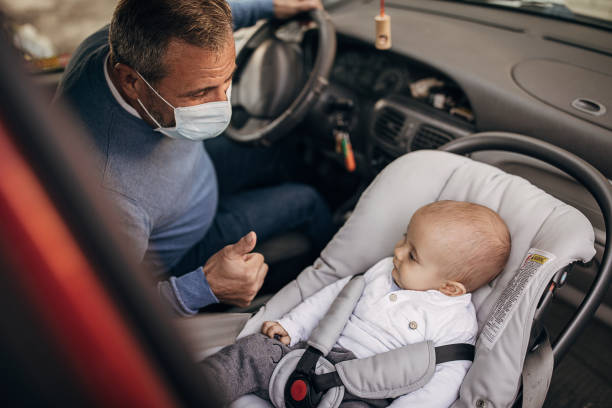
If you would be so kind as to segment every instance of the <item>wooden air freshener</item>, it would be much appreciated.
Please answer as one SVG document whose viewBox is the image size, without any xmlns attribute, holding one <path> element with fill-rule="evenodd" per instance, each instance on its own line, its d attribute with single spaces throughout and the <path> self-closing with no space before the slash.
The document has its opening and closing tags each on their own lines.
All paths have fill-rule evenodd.
<svg viewBox="0 0 612 408">
<path fill-rule="evenodd" d="M 375 45 L 377 49 L 385 50 L 391 48 L 391 25 L 390 16 L 385 14 L 375 15 L 376 32 Z"/>
</svg>

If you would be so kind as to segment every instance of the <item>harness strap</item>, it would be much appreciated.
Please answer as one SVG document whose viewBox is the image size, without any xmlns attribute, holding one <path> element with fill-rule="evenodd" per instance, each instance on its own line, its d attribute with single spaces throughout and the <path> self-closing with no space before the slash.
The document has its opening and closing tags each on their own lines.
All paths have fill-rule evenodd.
<svg viewBox="0 0 612 408">
<path fill-rule="evenodd" d="M 435 347 L 436 364 L 439 364 L 451 361 L 460 360 L 464 360 L 473 361 L 475 354 L 475 346 L 470 344 L 464 343 L 459 343 L 457 344 L 453 344 Z"/>
<path fill-rule="evenodd" d="M 307 347 L 304 353 L 299 361 L 295 371 L 297 373 L 306 375 L 310 375 L 314 374 L 315 369 L 317 361 L 321 357 L 322 353 L 318 350 L 312 347 Z"/>
<path fill-rule="evenodd" d="M 322 355 L 320 351 L 312 347 L 307 347 L 297 364 L 295 369 L 288 379 L 285 386 L 284 393 L 285 403 L 288 408 L 312 408 L 317 406 L 321 398 L 322 393 L 313 388 L 312 383 L 312 378 L 316 377 L 315 374 L 316 363 Z"/>
<path fill-rule="evenodd" d="M 338 295 L 318 325 L 312 332 L 307 342 L 308 345 L 320 350 L 323 355 L 327 355 L 333 347 L 347 323 L 363 291 L 365 283 L 362 275 L 356 275 L 345 286 Z"/>
<path fill-rule="evenodd" d="M 439 364 L 451 361 L 462 360 L 474 361 L 475 349 L 474 345 L 463 343 L 456 343 L 458 344 L 453 344 L 436 347 L 434 348 L 436 361 L 436 364 Z M 331 388 L 344 385 L 337 371 L 317 375 L 311 378 L 312 383 L 317 392 L 324 392 Z"/>
<path fill-rule="evenodd" d="M 325 374 L 315 375 L 312 381 L 315 388 L 318 392 L 324 392 L 331 388 L 339 386 L 344 386 L 339 376 L 337 371 L 333 371 Z"/>
</svg>

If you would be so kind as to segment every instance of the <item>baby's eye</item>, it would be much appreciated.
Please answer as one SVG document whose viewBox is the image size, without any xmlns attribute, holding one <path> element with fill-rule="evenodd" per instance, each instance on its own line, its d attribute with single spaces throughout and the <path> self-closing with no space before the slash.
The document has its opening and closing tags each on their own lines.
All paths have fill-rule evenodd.
<svg viewBox="0 0 612 408">
<path fill-rule="evenodd" d="M 409 253 L 409 257 L 411 261 L 416 261 L 416 259 L 413 252 L 412 251 Z"/>
</svg>

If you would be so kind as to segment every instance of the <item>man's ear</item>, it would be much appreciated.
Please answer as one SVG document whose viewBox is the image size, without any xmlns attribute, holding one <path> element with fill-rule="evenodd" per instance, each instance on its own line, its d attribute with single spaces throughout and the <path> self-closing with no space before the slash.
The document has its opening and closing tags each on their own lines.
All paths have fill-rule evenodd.
<svg viewBox="0 0 612 408">
<path fill-rule="evenodd" d="M 444 294 L 448 296 L 458 296 L 463 295 L 467 293 L 467 291 L 465 287 L 462 283 L 454 281 L 446 281 L 437 289 Z"/>
<path fill-rule="evenodd" d="M 117 84 L 121 89 L 125 95 L 134 100 L 139 99 L 139 93 L 138 91 L 143 84 L 143 82 L 139 76 L 134 69 L 122 63 L 118 63 L 112 68 L 114 73 L 113 77 L 117 80 L 116 86 Z"/>
</svg>

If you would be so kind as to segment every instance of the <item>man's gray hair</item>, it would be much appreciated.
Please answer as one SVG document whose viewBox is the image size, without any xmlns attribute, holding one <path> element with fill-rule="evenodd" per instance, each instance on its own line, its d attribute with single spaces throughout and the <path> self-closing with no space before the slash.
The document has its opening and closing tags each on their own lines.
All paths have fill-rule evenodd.
<svg viewBox="0 0 612 408">
<path fill-rule="evenodd" d="M 115 9 L 109 31 L 109 39 L 112 64 L 123 63 L 138 71 L 144 78 L 153 83 L 163 78 L 167 73 L 163 63 L 166 50 L 170 40 L 177 39 L 213 51 L 218 51 L 226 46 L 232 32 L 232 19 L 230 7 L 225 0 L 120 0 Z"/>
</svg>

